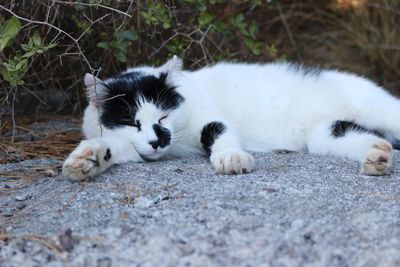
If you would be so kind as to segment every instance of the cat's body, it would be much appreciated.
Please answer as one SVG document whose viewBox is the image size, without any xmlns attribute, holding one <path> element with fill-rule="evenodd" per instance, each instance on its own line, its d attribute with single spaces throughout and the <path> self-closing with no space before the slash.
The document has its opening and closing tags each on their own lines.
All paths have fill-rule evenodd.
<svg viewBox="0 0 400 267">
<path fill-rule="evenodd" d="M 390 143 L 400 138 L 400 105 L 400 101 L 393 97 L 370 81 L 354 75 L 335 71 L 311 69 L 291 64 L 238 64 L 222 63 L 193 72 L 181 71 L 181 60 L 174 58 L 159 68 L 142 67 L 130 69 L 125 73 L 110 79 L 96 82 L 97 95 L 94 91 L 94 81 L 91 75 L 84 76 L 91 104 L 85 111 L 83 129 L 88 141 L 83 141 L 64 163 L 64 173 L 75 179 L 82 179 L 97 174 L 113 164 L 131 161 L 136 162 L 168 155 L 183 156 L 189 153 L 211 154 L 210 160 L 219 173 L 240 173 L 253 171 L 254 159 L 248 152 L 268 152 L 272 150 L 289 150 L 296 151 L 307 150 L 312 153 L 345 157 L 361 162 L 363 173 L 371 175 L 380 175 L 388 172 L 392 162 L 392 147 Z"/>
</svg>

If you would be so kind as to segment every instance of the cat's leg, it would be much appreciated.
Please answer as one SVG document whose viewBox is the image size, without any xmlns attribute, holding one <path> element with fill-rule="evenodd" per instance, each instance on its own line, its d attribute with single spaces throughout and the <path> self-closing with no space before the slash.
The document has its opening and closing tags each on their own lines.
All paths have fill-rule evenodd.
<svg viewBox="0 0 400 267">
<path fill-rule="evenodd" d="M 369 129 L 372 129 L 380 131 L 391 141 L 400 140 L 400 100 L 392 95 L 382 88 L 363 78 L 357 77 L 352 80 L 343 80 L 344 83 L 341 89 L 345 100 L 348 104 L 348 106 L 343 108 L 345 112 L 342 117 L 347 118 Z"/>
<path fill-rule="evenodd" d="M 344 157 L 358 161 L 361 165 L 361 172 L 367 175 L 382 175 L 386 174 L 390 171 L 392 164 L 392 145 L 386 140 L 369 132 L 364 131 L 353 127 L 346 129 L 335 129 L 335 121 L 325 121 L 327 122 L 318 123 L 312 127 L 307 137 L 307 147 L 309 152 L 311 153 Z"/>
<path fill-rule="evenodd" d="M 383 102 L 383 100 L 374 102 L 371 101 L 360 109 L 360 114 L 356 117 L 355 121 L 361 125 L 365 126 L 369 129 L 374 129 L 380 131 L 386 135 L 391 141 L 400 140 L 400 100 L 395 99 L 391 96 L 387 96 Z"/>
<path fill-rule="evenodd" d="M 83 140 L 73 152 L 68 156 L 63 165 L 63 174 L 74 180 L 83 180 L 92 177 L 105 170 L 114 164 L 124 163 L 130 161 L 135 162 L 139 162 L 143 161 L 132 145 L 122 139 L 107 137 L 100 137 L 88 140 Z"/>
<path fill-rule="evenodd" d="M 250 172 L 254 169 L 255 161 L 253 156 L 243 150 L 241 147 L 239 139 L 232 127 L 227 126 L 227 124 L 220 121 L 214 121 L 204 125 L 201 131 L 200 141 L 203 147 L 210 155 L 210 160 L 218 173 L 227 174 L 238 174 Z"/>
</svg>

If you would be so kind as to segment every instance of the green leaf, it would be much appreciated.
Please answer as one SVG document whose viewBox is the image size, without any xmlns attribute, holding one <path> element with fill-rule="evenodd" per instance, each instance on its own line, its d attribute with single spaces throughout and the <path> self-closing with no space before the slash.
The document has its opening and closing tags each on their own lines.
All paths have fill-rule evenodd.
<svg viewBox="0 0 400 267">
<path fill-rule="evenodd" d="M 3 79 L 9 82 L 11 82 L 12 78 L 11 80 L 11 76 L 9 71 L 4 65 L 0 65 L 0 74 L 2 75 Z"/>
<path fill-rule="evenodd" d="M 168 21 L 164 21 L 162 25 L 164 29 L 169 29 L 171 27 L 171 23 Z"/>
<path fill-rule="evenodd" d="M 256 23 L 254 22 L 252 22 L 249 27 L 248 30 L 250 35 L 254 40 L 256 37 L 257 32 L 258 34 L 258 28 Z"/>
<path fill-rule="evenodd" d="M 45 52 L 46 51 L 57 46 L 59 44 L 55 43 L 52 43 L 45 46 L 42 46 L 42 48 Z"/>
<path fill-rule="evenodd" d="M 5 48 L 10 39 L 5 37 L 1 37 L 0 40 L 0 52 Z"/>
<path fill-rule="evenodd" d="M 122 35 L 122 37 L 124 37 L 126 39 L 131 41 L 136 40 L 138 39 L 138 35 L 134 32 L 129 30 L 128 31 L 124 31 Z"/>
<path fill-rule="evenodd" d="M 6 62 L 5 61 L 2 65 L 8 69 L 8 70 L 12 68 L 11 65 Z"/>
<path fill-rule="evenodd" d="M 41 39 L 40 34 L 36 31 L 31 38 L 33 42 L 33 44 L 35 44 L 37 46 L 41 45 Z"/>
<path fill-rule="evenodd" d="M 253 47 L 251 50 L 251 52 L 255 55 L 260 55 L 261 52 L 260 51 L 257 47 Z"/>
<path fill-rule="evenodd" d="M 21 44 L 21 48 L 25 51 L 31 50 L 30 49 L 30 47 L 26 44 Z"/>
<path fill-rule="evenodd" d="M 0 33 L 0 51 L 2 51 L 6 46 L 10 44 L 12 40 L 18 33 L 20 29 L 21 25 L 20 21 L 15 17 L 11 17 L 6 23 L 4 29 L 4 31 Z"/>
<path fill-rule="evenodd" d="M 18 33 L 21 26 L 21 24 L 19 20 L 15 17 L 11 17 L 7 22 L 5 28 L 4 34 L 10 37 L 10 38 L 14 38 Z"/>
<path fill-rule="evenodd" d="M 211 14 L 206 12 L 204 12 L 200 14 L 197 20 L 200 28 L 207 28 L 211 23 L 214 18 L 215 17 Z"/>
<path fill-rule="evenodd" d="M 23 58 L 29 58 L 33 56 L 34 54 L 35 56 L 36 51 L 29 51 L 22 55 Z"/>
<path fill-rule="evenodd" d="M 126 54 L 124 52 L 120 51 L 116 53 L 115 52 L 115 56 L 118 61 L 123 62 L 123 63 L 127 61 Z"/>
<path fill-rule="evenodd" d="M 22 68 L 26 68 L 28 64 L 28 63 L 27 59 L 24 59 L 22 60 L 16 65 L 14 70 L 16 71 Z"/>
<path fill-rule="evenodd" d="M 108 42 L 105 41 L 97 43 L 96 47 L 97 45 L 97 47 L 105 49 L 109 49 L 110 48 L 110 44 Z"/>
</svg>

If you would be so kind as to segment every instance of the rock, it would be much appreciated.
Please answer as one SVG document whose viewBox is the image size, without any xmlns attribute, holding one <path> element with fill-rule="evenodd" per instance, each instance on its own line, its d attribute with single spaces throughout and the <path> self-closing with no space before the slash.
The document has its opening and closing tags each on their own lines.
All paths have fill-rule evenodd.
<svg viewBox="0 0 400 267">
<path fill-rule="evenodd" d="M 15 207 L 19 210 L 21 210 L 25 208 L 26 206 L 26 204 L 22 203 L 18 205 Z"/>
<path fill-rule="evenodd" d="M 60 243 L 61 247 L 64 251 L 71 252 L 76 244 L 79 243 L 79 240 L 73 237 L 75 236 L 72 235 L 72 231 L 71 229 L 67 229 L 65 232 L 60 235 L 59 235 L 58 239 Z"/>
<path fill-rule="evenodd" d="M 47 177 L 54 177 L 57 173 L 52 169 L 46 169 L 44 173 Z"/>
<path fill-rule="evenodd" d="M 28 196 L 26 195 L 17 195 L 15 198 L 16 201 L 23 201 L 27 200 Z"/>
</svg>

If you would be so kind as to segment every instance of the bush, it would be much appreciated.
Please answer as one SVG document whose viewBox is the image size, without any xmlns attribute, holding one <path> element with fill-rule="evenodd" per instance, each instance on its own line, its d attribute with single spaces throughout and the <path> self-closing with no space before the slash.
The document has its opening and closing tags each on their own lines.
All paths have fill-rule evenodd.
<svg viewBox="0 0 400 267">
<path fill-rule="evenodd" d="M 0 59 L 0 74 L 6 82 L 1 82 L 0 101 L 5 105 L 13 105 L 21 112 L 34 111 L 81 112 L 84 96 L 81 79 L 87 71 L 103 77 L 108 77 L 130 66 L 145 64 L 158 65 L 174 54 L 181 56 L 187 68 L 194 69 L 222 60 L 259 62 L 292 60 L 348 70 L 367 75 L 386 86 L 396 94 L 400 94 L 399 73 L 399 60 L 400 8 L 396 0 L 380 0 L 370 4 L 366 1 L 333 0 L 324 2 L 307 0 L 279 1 L 246 0 L 242 1 L 196 0 L 156 1 L 135 2 L 131 1 L 101 0 L 51 1 L 40 0 L 36 1 L 14 1 L 0 5 L 0 50 L 3 54 Z"/>
</svg>

